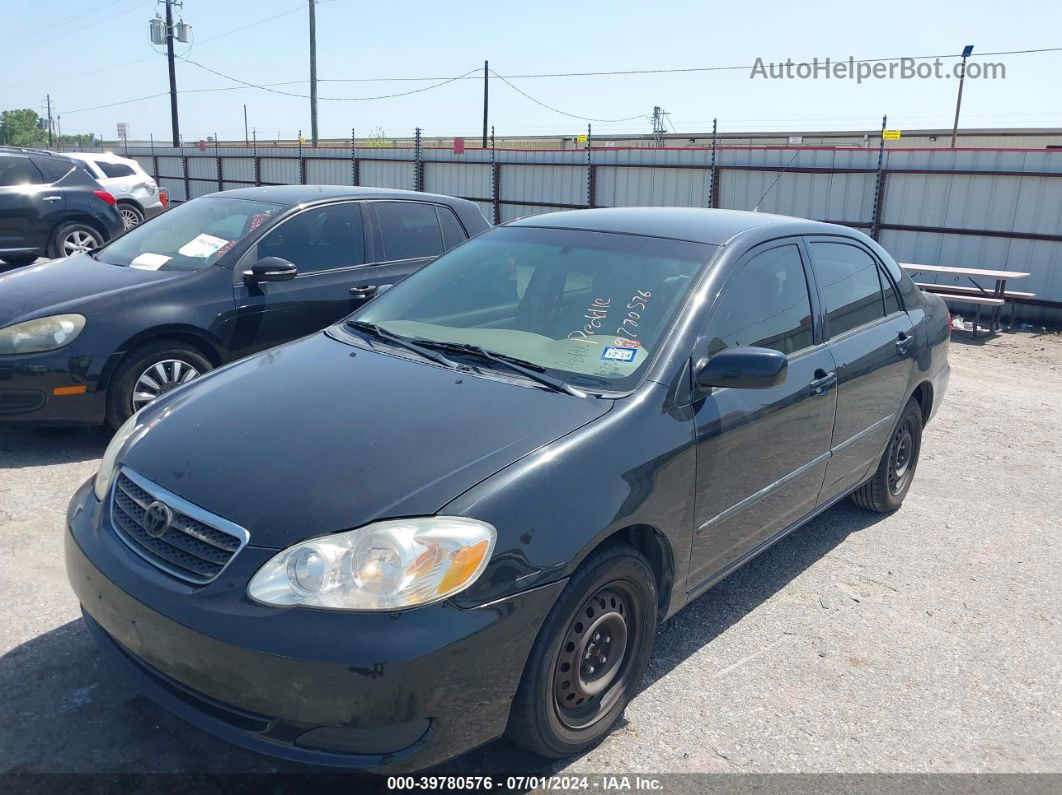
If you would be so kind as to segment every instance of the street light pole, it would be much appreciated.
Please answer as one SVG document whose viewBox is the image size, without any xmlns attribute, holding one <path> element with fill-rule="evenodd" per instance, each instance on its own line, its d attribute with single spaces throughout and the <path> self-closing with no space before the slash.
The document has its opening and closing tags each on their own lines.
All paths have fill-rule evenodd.
<svg viewBox="0 0 1062 795">
<path fill-rule="evenodd" d="M 967 58 L 972 54 L 973 49 L 973 45 L 966 45 L 962 52 L 962 57 L 960 77 L 958 88 L 957 101 L 951 143 L 952 150 L 956 147 L 956 141 L 961 105 Z"/>
</svg>

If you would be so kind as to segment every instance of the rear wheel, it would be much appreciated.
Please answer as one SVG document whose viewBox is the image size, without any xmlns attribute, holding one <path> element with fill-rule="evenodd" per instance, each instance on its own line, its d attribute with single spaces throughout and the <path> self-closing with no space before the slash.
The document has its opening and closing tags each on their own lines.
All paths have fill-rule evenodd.
<svg viewBox="0 0 1062 795">
<path fill-rule="evenodd" d="M 138 225 L 144 221 L 144 214 L 137 206 L 126 202 L 121 202 L 118 206 L 118 210 L 122 220 L 125 229 L 128 230 Z"/>
<path fill-rule="evenodd" d="M 146 406 L 162 395 L 212 369 L 211 363 L 199 352 L 186 344 L 169 340 L 160 340 L 143 345 L 131 352 L 116 371 L 107 399 L 107 422 L 116 429 L 136 411 Z"/>
<path fill-rule="evenodd" d="M 82 222 L 70 222 L 61 225 L 55 230 L 49 243 L 48 250 L 49 256 L 56 258 L 72 256 L 76 254 L 87 253 L 103 244 L 103 237 L 94 227 Z"/>
<path fill-rule="evenodd" d="M 852 500 L 862 508 L 883 513 L 893 512 L 900 507 L 913 480 L 919 457 L 923 425 L 921 408 L 917 400 L 911 399 L 905 407 L 873 477 L 852 494 Z"/>
<path fill-rule="evenodd" d="M 559 758 L 582 752 L 603 739 L 613 727 L 641 682 L 647 666 L 656 629 L 657 597 L 655 578 L 643 556 L 627 544 L 613 544 L 593 554 L 576 571 L 544 623 L 530 655 L 510 715 L 508 734 L 519 745 L 547 757 Z"/>
</svg>

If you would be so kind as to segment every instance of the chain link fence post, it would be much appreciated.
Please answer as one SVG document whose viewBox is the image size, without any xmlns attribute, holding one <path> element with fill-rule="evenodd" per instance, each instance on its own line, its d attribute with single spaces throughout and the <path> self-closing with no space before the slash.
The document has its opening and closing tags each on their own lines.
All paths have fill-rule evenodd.
<svg viewBox="0 0 1062 795">
<path fill-rule="evenodd" d="M 499 190 L 499 166 L 496 156 L 496 149 L 494 127 L 492 124 L 490 132 L 490 153 L 491 175 L 491 197 L 493 209 L 493 222 L 496 226 L 501 223 L 500 201 Z"/>
</svg>

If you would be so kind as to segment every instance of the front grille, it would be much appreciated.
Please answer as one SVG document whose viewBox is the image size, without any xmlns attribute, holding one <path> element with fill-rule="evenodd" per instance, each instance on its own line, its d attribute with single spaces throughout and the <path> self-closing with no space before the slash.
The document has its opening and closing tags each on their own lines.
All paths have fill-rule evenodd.
<svg viewBox="0 0 1062 795">
<path fill-rule="evenodd" d="M 124 468 L 118 475 L 112 491 L 111 510 L 112 523 L 116 533 L 133 551 L 157 567 L 181 579 L 198 584 L 205 584 L 215 579 L 248 539 L 246 531 L 218 517 L 213 516 Z M 167 509 L 155 508 L 155 514 L 167 514 L 169 521 L 160 532 L 159 524 L 148 520 L 148 511 L 157 502 Z"/>
<path fill-rule="evenodd" d="M 27 413 L 38 410 L 45 404 L 46 396 L 44 392 L 29 390 L 0 390 L 0 415 L 9 415 Z"/>
</svg>

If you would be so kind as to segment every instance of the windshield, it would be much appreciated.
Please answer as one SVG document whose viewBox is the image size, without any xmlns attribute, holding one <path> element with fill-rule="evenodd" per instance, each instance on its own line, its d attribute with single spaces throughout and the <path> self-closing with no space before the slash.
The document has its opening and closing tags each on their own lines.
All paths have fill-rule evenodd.
<svg viewBox="0 0 1062 795">
<path fill-rule="evenodd" d="M 220 197 L 203 197 L 177 205 L 153 221 L 136 227 L 95 253 L 96 258 L 106 263 L 150 270 L 197 270 L 213 264 L 241 240 L 283 209 L 282 205 Z"/>
<path fill-rule="evenodd" d="M 368 304 L 356 317 L 392 332 L 411 339 L 474 345 L 551 370 L 573 384 L 607 383 L 610 389 L 625 389 L 648 361 L 686 295 L 694 276 L 713 254 L 716 246 L 622 234 L 528 227 L 502 227 L 477 237 L 442 257 Z"/>
</svg>

